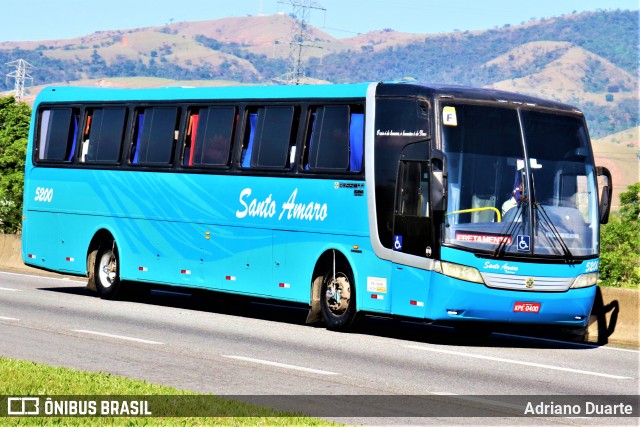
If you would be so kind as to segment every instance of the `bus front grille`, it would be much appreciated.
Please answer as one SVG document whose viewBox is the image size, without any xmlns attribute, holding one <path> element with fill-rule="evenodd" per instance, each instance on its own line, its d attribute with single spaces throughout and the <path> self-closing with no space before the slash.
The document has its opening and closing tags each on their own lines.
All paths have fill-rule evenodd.
<svg viewBox="0 0 640 427">
<path fill-rule="evenodd" d="M 564 278 L 536 276 L 513 275 L 486 273 L 481 273 L 485 283 L 488 287 L 500 289 L 504 289 L 522 291 L 545 292 L 562 292 L 567 291 L 573 282 L 575 278 Z"/>
</svg>

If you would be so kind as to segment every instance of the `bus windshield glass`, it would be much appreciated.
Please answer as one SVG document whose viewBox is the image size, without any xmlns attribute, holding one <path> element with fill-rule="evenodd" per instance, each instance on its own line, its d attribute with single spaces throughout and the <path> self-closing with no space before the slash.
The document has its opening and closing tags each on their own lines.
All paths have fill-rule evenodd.
<svg viewBox="0 0 640 427">
<path fill-rule="evenodd" d="M 495 256 L 539 256 L 563 258 L 567 260 L 595 256 L 598 250 L 597 220 L 597 202 L 593 161 L 584 120 L 581 116 L 539 110 L 452 103 L 442 107 L 442 141 L 448 167 L 448 205 L 445 217 L 443 239 L 445 244 Z"/>
</svg>

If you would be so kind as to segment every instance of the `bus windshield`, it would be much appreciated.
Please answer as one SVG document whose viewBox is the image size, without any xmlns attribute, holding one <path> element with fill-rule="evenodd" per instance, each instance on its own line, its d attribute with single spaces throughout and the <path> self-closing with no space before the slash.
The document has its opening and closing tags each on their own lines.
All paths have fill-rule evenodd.
<svg viewBox="0 0 640 427">
<path fill-rule="evenodd" d="M 584 120 L 581 116 L 555 113 L 551 111 L 452 103 L 443 107 L 441 136 L 448 167 L 448 205 L 444 224 L 443 243 L 477 252 L 486 252 L 496 257 L 537 255 L 563 258 L 569 260 L 597 255 L 598 250 L 597 213 L 594 167 Z"/>
</svg>

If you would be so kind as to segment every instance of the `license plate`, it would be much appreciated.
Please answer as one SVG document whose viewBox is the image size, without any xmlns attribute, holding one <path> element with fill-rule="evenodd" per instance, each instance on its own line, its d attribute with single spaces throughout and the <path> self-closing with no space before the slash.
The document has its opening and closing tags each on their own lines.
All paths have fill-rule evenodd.
<svg viewBox="0 0 640 427">
<path fill-rule="evenodd" d="M 524 313 L 537 313 L 539 312 L 541 307 L 541 303 L 535 302 L 516 302 L 513 308 L 513 312 Z"/>
</svg>

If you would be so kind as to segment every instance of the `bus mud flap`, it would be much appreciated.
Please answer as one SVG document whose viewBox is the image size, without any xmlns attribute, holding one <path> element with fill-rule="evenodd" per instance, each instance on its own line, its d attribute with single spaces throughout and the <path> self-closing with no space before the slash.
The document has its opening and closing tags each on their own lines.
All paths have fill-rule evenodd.
<svg viewBox="0 0 640 427">
<path fill-rule="evenodd" d="M 323 277 L 319 276 L 313 281 L 312 286 L 311 292 L 312 296 L 311 301 L 311 306 L 305 323 L 310 324 L 320 322 L 322 319 L 320 304 L 320 294 L 322 286 Z"/>
</svg>

